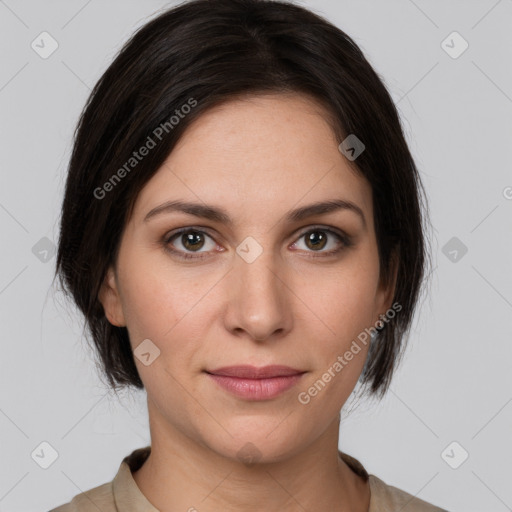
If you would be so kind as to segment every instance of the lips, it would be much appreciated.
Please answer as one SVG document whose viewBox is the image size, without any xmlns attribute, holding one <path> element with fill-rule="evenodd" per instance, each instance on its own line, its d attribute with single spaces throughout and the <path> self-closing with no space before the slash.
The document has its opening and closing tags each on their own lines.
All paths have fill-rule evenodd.
<svg viewBox="0 0 512 512">
<path fill-rule="evenodd" d="M 205 372 L 213 375 L 224 376 L 246 379 L 266 379 L 276 377 L 290 376 L 305 373 L 305 371 L 282 365 L 271 365 L 263 367 L 258 367 L 247 365 L 241 365 L 239 366 L 233 366 L 218 368 L 214 370 L 208 370 Z"/>
<path fill-rule="evenodd" d="M 286 366 L 280 365 L 272 365 L 258 368 L 253 366 L 244 365 L 219 368 L 214 370 L 205 372 L 216 384 L 229 393 L 240 399 L 254 401 L 271 400 L 297 385 L 306 372 Z"/>
</svg>

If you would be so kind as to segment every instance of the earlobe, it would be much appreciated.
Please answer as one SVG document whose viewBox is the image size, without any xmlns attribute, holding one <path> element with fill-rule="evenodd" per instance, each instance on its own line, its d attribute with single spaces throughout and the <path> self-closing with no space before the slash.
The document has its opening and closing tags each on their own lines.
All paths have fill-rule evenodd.
<svg viewBox="0 0 512 512">
<path fill-rule="evenodd" d="M 111 324 L 115 326 L 122 327 L 126 325 L 123 311 L 114 271 L 113 267 L 109 267 L 102 284 L 98 296 L 99 300 L 103 306 L 106 317 Z"/>
</svg>

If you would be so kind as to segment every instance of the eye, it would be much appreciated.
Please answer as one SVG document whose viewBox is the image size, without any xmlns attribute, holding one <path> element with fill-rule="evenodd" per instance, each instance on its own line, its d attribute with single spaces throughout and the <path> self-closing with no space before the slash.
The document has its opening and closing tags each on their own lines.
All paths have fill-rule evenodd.
<svg viewBox="0 0 512 512">
<path fill-rule="evenodd" d="M 183 228 L 166 236 L 163 241 L 164 249 L 182 259 L 202 259 L 208 257 L 208 253 L 217 246 L 212 237 L 205 232 L 201 230 L 193 228 Z M 300 249 L 310 253 L 321 253 L 317 256 L 313 254 L 310 257 L 324 257 L 335 254 L 352 245 L 351 239 L 346 235 L 341 232 L 319 226 L 310 228 L 299 236 L 299 240 L 304 239 L 304 245 L 305 249 L 296 246 L 300 245 L 298 241 L 293 243 L 292 247 Z M 330 246 L 330 249 L 324 251 L 325 248 Z M 210 240 L 209 248 L 207 241 Z"/>
<path fill-rule="evenodd" d="M 208 250 L 208 244 L 206 244 L 206 251 L 216 248 L 216 245 L 208 234 L 202 231 L 189 228 L 185 228 L 166 237 L 164 244 L 165 248 L 170 252 L 174 253 L 179 257 L 186 259 L 194 258 L 199 259 L 204 258 L 204 256 L 195 256 L 189 252 L 196 253 L 202 253 L 201 249 L 205 247 L 205 237 L 212 241 Z M 177 243 L 178 247 L 172 248 L 168 246 L 173 243 Z"/>
<path fill-rule="evenodd" d="M 320 256 L 326 256 L 338 253 L 345 248 L 351 246 L 352 242 L 348 236 L 320 226 L 311 228 L 300 235 L 299 240 L 304 239 L 304 245 L 306 252 L 320 253 Z M 295 242 L 292 246 L 296 247 L 301 244 L 299 242 Z M 330 246 L 330 249 L 324 251 L 323 249 Z M 299 249 L 303 250 L 300 246 Z M 315 254 L 313 257 L 317 257 Z"/>
</svg>

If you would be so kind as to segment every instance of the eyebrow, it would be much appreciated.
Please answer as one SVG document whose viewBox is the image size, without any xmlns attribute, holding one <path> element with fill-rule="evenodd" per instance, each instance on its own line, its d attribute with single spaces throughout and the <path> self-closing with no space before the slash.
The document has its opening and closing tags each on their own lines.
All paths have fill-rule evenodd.
<svg viewBox="0 0 512 512">
<path fill-rule="evenodd" d="M 144 218 L 144 223 L 158 215 L 173 212 L 181 212 L 198 217 L 221 223 L 229 226 L 233 226 L 233 221 L 224 209 L 204 204 L 176 200 L 174 201 L 169 201 L 152 209 Z M 361 208 L 350 201 L 339 199 L 313 203 L 309 205 L 292 210 L 285 215 L 285 220 L 290 223 L 300 221 L 318 215 L 322 215 L 341 210 L 346 210 L 354 212 L 361 218 L 364 226 L 366 227 L 366 220 L 363 212 Z"/>
</svg>

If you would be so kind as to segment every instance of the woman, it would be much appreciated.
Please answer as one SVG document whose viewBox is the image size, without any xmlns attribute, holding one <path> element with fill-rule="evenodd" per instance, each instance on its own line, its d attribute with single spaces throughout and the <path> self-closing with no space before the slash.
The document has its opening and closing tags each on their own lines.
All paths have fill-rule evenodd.
<svg viewBox="0 0 512 512">
<path fill-rule="evenodd" d="M 338 28 L 308 10 L 289 3 L 252 0 L 195 0 L 166 11 L 137 31 L 95 86 L 77 128 L 64 198 L 57 262 L 59 280 L 84 313 L 108 383 L 114 388 L 130 386 L 146 390 L 152 446 L 137 449 L 123 460 L 113 481 L 82 493 L 53 512 L 90 511 L 306 511 L 320 510 L 357 512 L 442 510 L 370 475 L 358 460 L 338 449 L 340 411 L 358 383 L 369 396 L 384 397 L 400 359 L 425 274 L 427 258 L 419 176 L 403 135 L 397 111 L 385 87 L 354 42 Z"/>
</svg>

